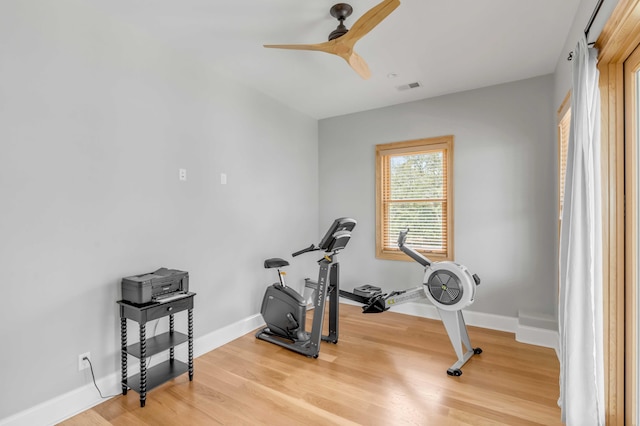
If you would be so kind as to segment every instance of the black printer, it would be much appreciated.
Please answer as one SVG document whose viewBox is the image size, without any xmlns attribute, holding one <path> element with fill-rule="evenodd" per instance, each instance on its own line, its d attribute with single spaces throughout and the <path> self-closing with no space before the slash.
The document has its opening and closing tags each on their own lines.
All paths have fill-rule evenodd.
<svg viewBox="0 0 640 426">
<path fill-rule="evenodd" d="M 189 277 L 188 272 L 173 269 L 161 268 L 156 271 L 139 275 L 123 278 L 121 283 L 122 295 L 123 300 L 136 304 L 143 304 L 153 302 L 159 302 L 172 300 L 188 293 L 189 281 Z"/>
</svg>

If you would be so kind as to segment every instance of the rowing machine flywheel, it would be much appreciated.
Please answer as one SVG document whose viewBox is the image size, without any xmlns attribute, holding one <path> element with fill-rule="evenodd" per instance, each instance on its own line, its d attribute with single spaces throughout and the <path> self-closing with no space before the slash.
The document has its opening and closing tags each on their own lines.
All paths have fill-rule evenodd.
<svg viewBox="0 0 640 426">
<path fill-rule="evenodd" d="M 465 308 L 473 303 L 476 289 L 476 284 L 472 276 L 465 266 L 450 261 L 432 262 L 425 270 L 424 282 L 425 291 L 427 298 L 438 308 L 449 311 L 457 311 Z"/>
</svg>

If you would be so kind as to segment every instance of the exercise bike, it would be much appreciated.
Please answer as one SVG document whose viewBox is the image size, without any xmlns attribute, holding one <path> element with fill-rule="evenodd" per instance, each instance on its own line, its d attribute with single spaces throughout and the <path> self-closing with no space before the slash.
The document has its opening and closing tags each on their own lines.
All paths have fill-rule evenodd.
<svg viewBox="0 0 640 426">
<path fill-rule="evenodd" d="M 319 276 L 313 298 L 314 311 L 311 332 L 306 331 L 307 302 L 301 295 L 291 288 L 286 286 L 284 276 L 286 272 L 279 270 L 289 264 L 286 260 L 279 258 L 271 258 L 264 261 L 264 268 L 276 268 L 280 280 L 268 287 L 262 300 L 261 313 L 266 325 L 256 333 L 256 338 L 272 343 L 309 357 L 318 358 L 321 340 L 333 343 L 338 343 L 339 275 L 339 264 L 336 257 L 340 250 L 344 249 L 351 237 L 351 232 L 357 224 L 356 220 L 344 217 L 334 221 L 317 247 L 313 244 L 306 248 L 292 254 L 293 257 L 309 252 L 324 251 L 323 257 L 319 260 Z M 322 336 L 326 299 L 330 294 L 328 334 Z"/>
<path fill-rule="evenodd" d="M 480 284 L 480 278 L 475 274 L 471 274 L 465 266 L 449 261 L 432 262 L 414 249 L 404 244 L 409 230 L 399 232 L 398 245 L 400 250 L 425 268 L 425 274 L 423 280 L 423 285 L 410 289 L 383 294 L 380 287 L 366 285 L 355 288 L 353 293 L 340 290 L 340 296 L 350 299 L 363 304 L 363 313 L 376 313 L 383 312 L 397 305 L 419 299 L 427 298 L 437 309 L 458 359 L 446 372 L 451 376 L 460 376 L 462 372 L 461 367 L 473 356 L 482 353 L 482 349 L 478 347 L 472 348 L 463 315 L 462 309 L 472 304 L 475 297 L 476 286 Z"/>
</svg>

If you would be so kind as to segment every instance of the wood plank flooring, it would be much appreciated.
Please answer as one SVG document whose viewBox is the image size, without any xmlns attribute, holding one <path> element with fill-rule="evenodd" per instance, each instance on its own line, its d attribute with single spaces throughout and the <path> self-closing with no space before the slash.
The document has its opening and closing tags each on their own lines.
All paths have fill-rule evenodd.
<svg viewBox="0 0 640 426">
<path fill-rule="evenodd" d="M 450 377 L 445 372 L 457 359 L 441 322 L 392 312 L 362 315 L 360 307 L 340 304 L 340 335 L 338 344 L 322 343 L 319 359 L 309 358 L 257 339 L 250 333 L 196 359 L 194 363 L 194 380 L 190 383 L 186 374 L 149 392 L 145 408 L 139 407 L 139 395 L 132 391 L 103 403 L 62 423 L 66 426 L 83 425 L 260 425 L 356 425 L 560 425 L 560 411 L 557 405 L 559 365 L 554 350 L 515 342 L 513 334 L 469 327 L 472 345 L 483 348 L 483 353 L 472 358 L 463 368 L 462 377 Z"/>
</svg>

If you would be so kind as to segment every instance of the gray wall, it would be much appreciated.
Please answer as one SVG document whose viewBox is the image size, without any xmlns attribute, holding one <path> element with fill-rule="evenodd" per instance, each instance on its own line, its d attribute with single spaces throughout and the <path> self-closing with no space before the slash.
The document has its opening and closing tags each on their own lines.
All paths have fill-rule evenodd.
<svg viewBox="0 0 640 426">
<path fill-rule="evenodd" d="M 475 302 L 469 309 L 481 312 L 516 317 L 519 310 L 548 315 L 555 314 L 556 275 L 555 268 L 556 239 L 555 152 L 553 94 L 552 75 L 344 116 L 321 120 L 319 126 L 320 162 L 320 223 L 340 215 L 352 216 L 359 222 L 351 242 L 341 258 L 343 284 L 347 287 L 362 284 L 375 284 L 387 289 L 408 288 L 422 284 L 422 269 L 417 263 L 375 259 L 375 177 L 374 164 L 376 144 L 453 134 L 454 138 L 454 229 L 455 259 L 483 278 Z"/>
<path fill-rule="evenodd" d="M 190 271 L 191 288 L 195 293 L 195 338 L 257 313 L 265 288 L 276 277 L 261 267 L 264 257 L 284 256 L 319 239 L 317 122 L 233 81 L 219 77 L 204 65 L 156 44 L 122 23 L 109 21 L 83 2 L 41 2 L 5 1 L 0 3 L 0 255 L 3 304 L 0 323 L 0 419 L 89 383 L 86 372 L 77 372 L 77 355 L 90 350 L 98 378 L 119 371 L 119 326 L 117 305 L 120 278 L 165 266 Z M 314 260 L 299 260 L 289 271 L 289 282 L 298 283 L 315 268 Z M 187 168 L 188 181 L 178 181 L 178 168 Z M 220 185 L 221 172 L 228 174 L 228 185 Z"/>
<path fill-rule="evenodd" d="M 398 289 L 420 284 L 423 274 L 417 263 L 376 260 L 374 254 L 374 144 L 448 134 L 455 135 L 455 257 L 484 279 L 471 310 L 513 316 L 521 309 L 543 313 L 555 313 L 556 180 L 555 113 L 570 86 L 570 64 L 566 61 L 597 0 L 583 0 L 554 75 L 321 121 L 317 122 L 219 75 L 189 57 L 163 47 L 123 23 L 109 20 L 81 1 L 55 2 L 10 0 L 0 4 L 0 263 L 4 281 L 5 305 L 0 316 L 1 419 L 88 383 L 86 373 L 77 373 L 77 355 L 90 350 L 99 378 L 117 372 L 119 332 L 116 303 L 120 278 L 165 266 L 188 270 L 196 297 L 196 338 L 258 312 L 264 288 L 274 277 L 260 266 L 264 257 L 287 254 L 316 240 L 335 216 L 354 216 L 359 222 L 352 240 L 341 256 L 344 286 L 371 283 Z M 297 284 L 315 267 L 312 257 L 296 260 L 289 271 L 289 282 Z M 601 16 L 609 16 L 617 0 L 606 0 Z M 188 182 L 178 182 L 178 168 L 187 168 Z M 222 172 L 228 175 L 228 185 L 219 185 Z"/>
</svg>

